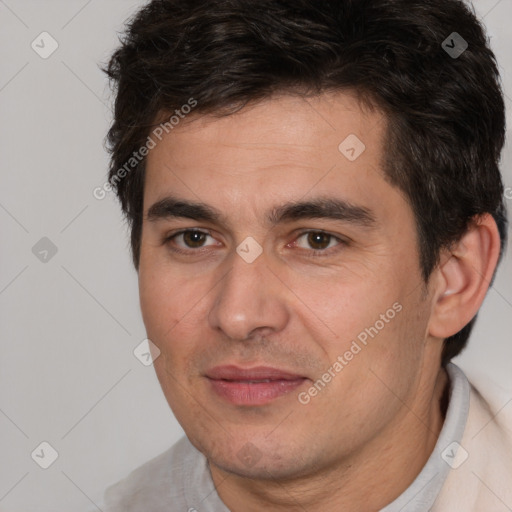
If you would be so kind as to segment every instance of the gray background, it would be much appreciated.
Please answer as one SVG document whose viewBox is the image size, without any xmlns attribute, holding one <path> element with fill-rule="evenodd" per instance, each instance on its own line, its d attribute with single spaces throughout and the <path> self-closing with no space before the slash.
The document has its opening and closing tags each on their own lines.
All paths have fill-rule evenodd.
<svg viewBox="0 0 512 512">
<path fill-rule="evenodd" d="M 1 159 L 0 218 L 1 237 L 0 298 L 1 345 L 0 374 L 0 512 L 59 512 L 99 510 L 104 488 L 172 444 L 182 433 L 164 399 L 151 366 L 144 366 L 132 352 L 146 336 L 139 311 L 136 274 L 131 265 L 126 227 L 112 193 L 102 200 L 94 199 L 92 190 L 104 183 L 108 160 L 102 143 L 111 118 L 109 88 L 97 64 L 106 62 L 126 19 L 142 2 L 134 0 L 0 0 L 0 135 Z M 512 258 L 510 249 L 481 313 L 470 347 L 458 361 L 470 376 L 481 373 L 512 390 L 510 330 L 512 326 Z M 502 71 L 510 121 L 512 90 L 512 63 L 511 0 L 475 0 L 475 7 L 488 29 Z M 40 57 L 30 45 L 45 30 L 58 42 L 58 48 L 47 60 Z M 60 454 L 48 469 L 42 469 L 30 455 L 45 440 Z M 512 200 L 511 143 L 504 153 L 503 169 L 511 208 Z M 38 242 L 47 236 L 58 250 L 41 261 L 46 242 Z M 40 462 L 52 455 L 43 447 L 34 458 Z M 52 48 L 47 38 L 41 51 Z"/>
</svg>

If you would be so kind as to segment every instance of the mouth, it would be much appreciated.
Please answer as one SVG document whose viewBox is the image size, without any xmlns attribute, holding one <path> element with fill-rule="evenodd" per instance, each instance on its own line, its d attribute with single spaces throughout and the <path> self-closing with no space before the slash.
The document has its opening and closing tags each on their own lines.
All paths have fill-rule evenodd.
<svg viewBox="0 0 512 512">
<path fill-rule="evenodd" d="M 271 367 L 257 367 L 246 369 L 235 366 L 218 366 L 208 371 L 206 376 L 214 393 L 223 399 L 235 405 L 255 406 L 264 405 L 295 390 L 308 379 L 303 376 Z"/>
</svg>

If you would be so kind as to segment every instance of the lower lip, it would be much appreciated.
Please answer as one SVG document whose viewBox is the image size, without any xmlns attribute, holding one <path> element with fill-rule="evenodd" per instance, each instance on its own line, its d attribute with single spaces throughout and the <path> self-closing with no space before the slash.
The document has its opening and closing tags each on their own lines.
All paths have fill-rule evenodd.
<svg viewBox="0 0 512 512">
<path fill-rule="evenodd" d="M 235 405 L 245 405 L 249 406 L 262 405 L 266 404 L 277 398 L 285 395 L 297 389 L 307 379 L 302 378 L 293 380 L 277 380 L 266 382 L 253 383 L 241 381 L 233 381 L 209 379 L 213 390 L 220 396 Z"/>
</svg>

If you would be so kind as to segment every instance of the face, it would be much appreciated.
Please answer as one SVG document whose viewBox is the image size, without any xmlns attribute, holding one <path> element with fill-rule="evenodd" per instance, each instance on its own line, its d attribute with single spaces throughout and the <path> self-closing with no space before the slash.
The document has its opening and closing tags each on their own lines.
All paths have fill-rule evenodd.
<svg viewBox="0 0 512 512">
<path fill-rule="evenodd" d="M 413 404 L 423 400 L 421 374 L 430 355 L 425 348 L 432 300 L 426 295 L 420 271 L 414 215 L 400 191 L 387 181 L 381 167 L 385 121 L 380 112 L 364 110 L 350 94 L 336 93 L 305 99 L 289 96 L 276 97 L 221 119 L 208 116 L 189 118 L 176 127 L 150 152 L 147 162 L 139 275 L 141 307 L 148 336 L 161 352 L 154 365 L 168 403 L 192 443 L 206 455 L 215 468 L 254 478 L 289 478 L 307 474 L 350 460 L 375 445 L 374 440 L 396 430 L 403 417 L 403 401 Z"/>
</svg>

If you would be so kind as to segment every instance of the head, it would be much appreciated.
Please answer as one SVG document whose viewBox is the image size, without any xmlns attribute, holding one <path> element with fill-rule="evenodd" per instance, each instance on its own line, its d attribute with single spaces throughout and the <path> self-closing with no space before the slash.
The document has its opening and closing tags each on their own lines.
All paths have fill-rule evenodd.
<svg viewBox="0 0 512 512">
<path fill-rule="evenodd" d="M 474 261 L 459 265 L 469 247 L 485 246 L 486 264 L 479 270 L 490 283 L 507 230 L 499 163 L 504 137 L 504 108 L 496 62 L 476 17 L 461 0 L 340 0 L 331 2 L 274 0 L 250 1 L 154 0 L 136 14 L 106 70 L 116 87 L 114 122 L 107 136 L 112 156 L 110 177 L 130 225 L 133 260 L 139 274 L 142 310 L 148 334 L 163 354 L 154 364 L 167 399 L 191 440 L 221 464 L 229 467 L 228 443 L 237 454 L 248 440 L 256 440 L 275 457 L 265 468 L 285 473 L 290 464 L 305 471 L 319 462 L 314 449 L 299 449 L 320 424 L 344 425 L 352 443 L 363 443 L 397 419 L 400 404 L 382 386 L 382 378 L 401 396 L 421 386 L 420 370 L 444 365 L 464 348 L 485 291 L 482 283 L 464 313 L 446 314 L 459 291 L 472 287 L 464 280 L 478 265 Z M 329 384 L 306 408 L 280 397 L 279 417 L 272 405 L 248 407 L 211 401 L 208 373 L 218 365 L 237 363 L 251 365 L 271 362 L 311 383 L 327 373 Z M 285 411 L 294 417 L 287 434 L 291 448 L 282 451 L 280 437 L 269 434 Z M 442 45 L 455 28 L 469 46 L 455 59 Z M 339 370 L 333 368 L 338 355 L 350 352 L 358 357 Z M 327 256 L 309 258 L 300 251 L 324 250 Z M 357 422 L 370 410 L 371 428 Z M 259 255 L 250 263 L 241 256 L 245 250 Z M 337 402 L 347 406 L 323 416 Z M 194 228 L 204 233 L 179 234 L 181 230 Z M 305 226 L 313 235 L 296 233 Z"/>
</svg>

